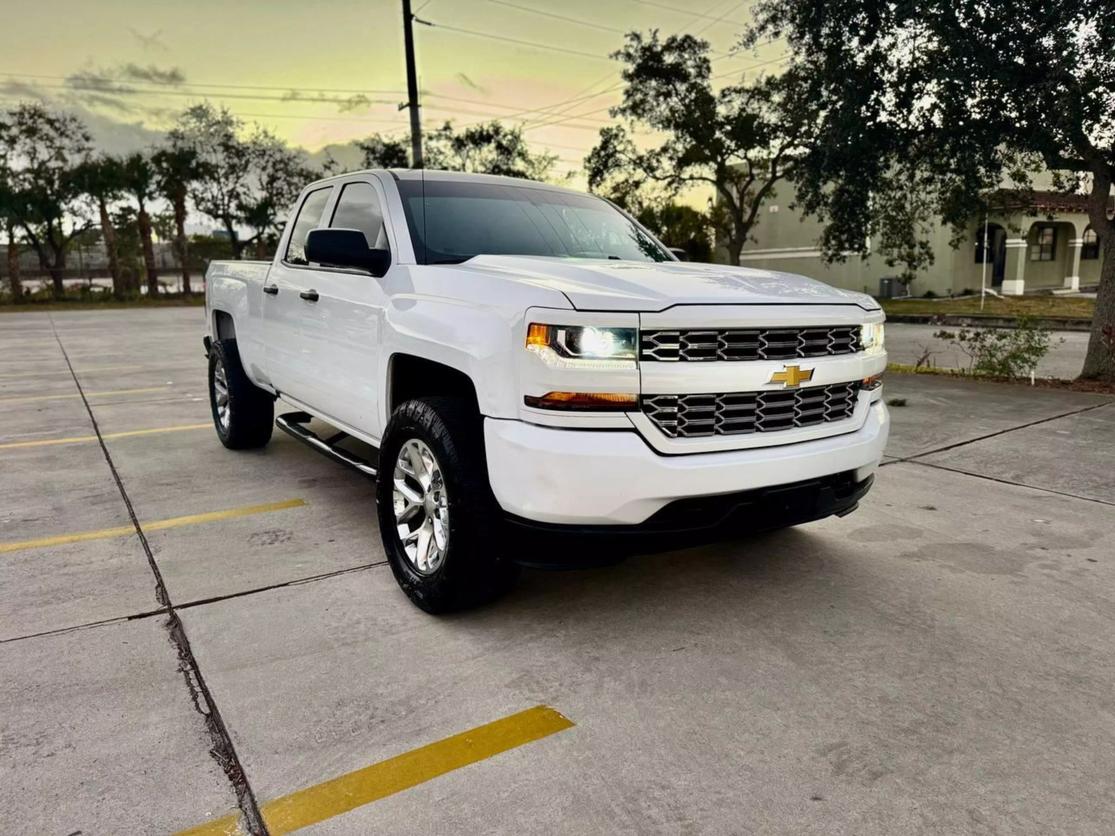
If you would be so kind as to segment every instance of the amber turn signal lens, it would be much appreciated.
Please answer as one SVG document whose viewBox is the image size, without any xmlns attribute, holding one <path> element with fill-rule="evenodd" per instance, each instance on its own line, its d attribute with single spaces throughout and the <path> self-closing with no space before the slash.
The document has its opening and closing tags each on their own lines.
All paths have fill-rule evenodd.
<svg viewBox="0 0 1115 836">
<path fill-rule="evenodd" d="M 535 346 L 544 347 L 549 345 L 551 326 L 543 324 L 531 323 L 528 328 L 526 343 L 527 346 Z"/>
<path fill-rule="evenodd" d="M 616 411 L 621 412 L 635 409 L 637 405 L 637 396 L 631 393 L 589 393 L 567 392 L 550 392 L 542 396 L 524 396 L 524 403 L 530 407 L 542 409 L 572 411 Z"/>
<path fill-rule="evenodd" d="M 861 390 L 870 391 L 876 390 L 882 386 L 882 374 L 878 374 L 862 379 L 860 385 Z"/>
</svg>

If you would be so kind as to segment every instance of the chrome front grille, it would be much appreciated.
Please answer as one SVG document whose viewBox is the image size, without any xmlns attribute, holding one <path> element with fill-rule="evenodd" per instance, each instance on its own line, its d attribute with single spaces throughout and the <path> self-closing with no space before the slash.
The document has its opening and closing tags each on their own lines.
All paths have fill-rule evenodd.
<svg viewBox="0 0 1115 836">
<path fill-rule="evenodd" d="M 640 358 L 645 361 L 712 361 L 779 360 L 830 356 L 854 353 L 860 350 L 860 325 L 841 325 L 803 328 L 772 328 L 689 330 L 656 330 L 642 331 L 640 335 Z"/>
<path fill-rule="evenodd" d="M 641 399 L 641 409 L 664 434 L 673 438 L 688 438 L 778 431 L 842 420 L 851 417 L 855 410 L 858 382 L 848 382 L 790 390 L 712 394 L 644 395 Z"/>
</svg>

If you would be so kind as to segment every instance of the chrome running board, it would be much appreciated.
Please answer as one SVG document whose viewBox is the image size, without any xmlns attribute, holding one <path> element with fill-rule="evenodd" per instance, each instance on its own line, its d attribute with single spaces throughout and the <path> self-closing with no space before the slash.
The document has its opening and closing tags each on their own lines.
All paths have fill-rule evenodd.
<svg viewBox="0 0 1115 836">
<path fill-rule="evenodd" d="M 285 432 L 310 447 L 372 478 L 377 477 L 377 467 L 370 462 L 348 451 L 335 446 L 341 441 L 349 437 L 347 433 L 340 431 L 328 439 L 322 439 L 306 426 L 313 418 L 306 412 L 291 412 L 276 417 L 276 425 Z"/>
</svg>

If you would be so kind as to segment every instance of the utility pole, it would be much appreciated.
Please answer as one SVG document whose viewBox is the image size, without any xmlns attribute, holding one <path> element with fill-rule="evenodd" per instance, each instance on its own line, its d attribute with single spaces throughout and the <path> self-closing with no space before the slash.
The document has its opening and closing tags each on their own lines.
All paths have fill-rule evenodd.
<svg viewBox="0 0 1115 836">
<path fill-rule="evenodd" d="M 415 62 L 414 44 L 412 27 L 413 19 L 413 14 L 411 10 L 411 0 L 402 0 L 404 24 L 404 33 L 408 94 L 407 108 L 410 112 L 410 121 L 412 152 L 412 168 L 419 169 L 424 168 L 422 148 L 421 125 L 419 110 L 418 89 Z"/>
</svg>

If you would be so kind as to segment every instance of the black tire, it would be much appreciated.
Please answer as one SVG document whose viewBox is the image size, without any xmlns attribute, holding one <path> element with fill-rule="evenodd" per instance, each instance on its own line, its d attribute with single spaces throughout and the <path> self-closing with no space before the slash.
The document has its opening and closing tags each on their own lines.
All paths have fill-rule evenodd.
<svg viewBox="0 0 1115 836">
<path fill-rule="evenodd" d="M 226 448 L 236 450 L 253 449 L 265 446 L 271 438 L 274 422 L 274 397 L 269 393 L 255 386 L 247 376 L 241 364 L 235 339 L 213 340 L 209 354 L 208 384 L 213 421 L 219 439 Z M 219 368 L 224 368 L 228 397 L 228 416 L 227 425 L 220 419 L 215 378 Z"/>
<path fill-rule="evenodd" d="M 505 543 L 499 511 L 488 481 L 481 420 L 474 407 L 459 398 L 433 397 L 408 401 L 397 408 L 389 421 L 380 450 L 377 489 L 378 518 L 385 552 L 398 584 L 416 606 L 432 614 L 468 608 L 491 600 L 511 588 L 519 570 L 501 550 Z M 394 504 L 394 474 L 399 452 L 409 439 L 419 439 L 431 450 L 442 473 L 448 510 L 448 538 L 439 566 L 428 572 L 420 572 L 407 556 L 397 529 Z"/>
</svg>

